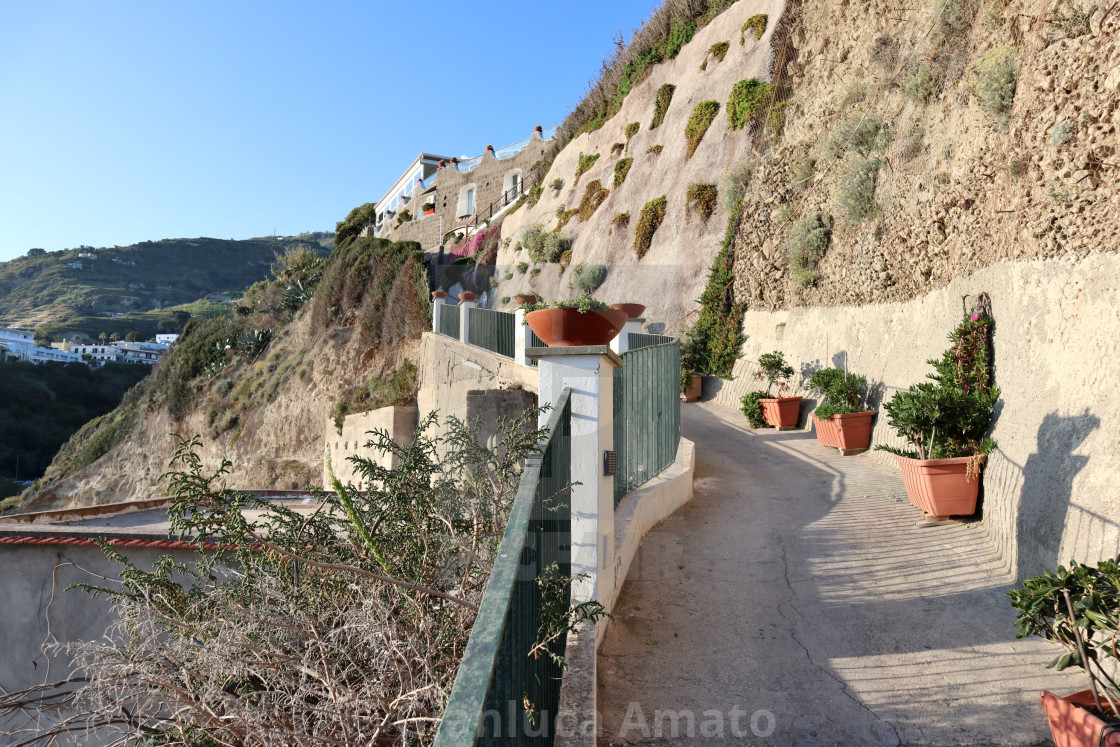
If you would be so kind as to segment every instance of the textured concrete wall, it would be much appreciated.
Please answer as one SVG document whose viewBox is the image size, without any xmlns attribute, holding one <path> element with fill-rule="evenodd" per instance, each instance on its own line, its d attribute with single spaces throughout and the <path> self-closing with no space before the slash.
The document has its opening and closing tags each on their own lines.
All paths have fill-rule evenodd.
<svg viewBox="0 0 1120 747">
<path fill-rule="evenodd" d="M 102 577 L 117 578 L 121 567 L 107 559 L 98 547 L 51 545 L 0 545 L 0 568 L 4 569 L 3 601 L 0 605 L 0 629 L 3 633 L 3 654 L 0 658 L 0 688 L 10 692 L 46 682 L 64 680 L 71 672 L 69 656 L 49 656 L 41 650 L 43 646 L 52 642 L 92 641 L 102 639 L 113 618 L 108 599 L 103 596 L 95 598 L 81 590 L 64 590 L 72 583 L 115 586 Z M 170 551 L 132 548 L 124 552 L 139 568 L 151 568 L 158 557 Z M 193 556 L 193 552 L 171 551 L 180 561 Z"/>
<path fill-rule="evenodd" d="M 329 455 L 334 474 L 344 485 L 349 483 L 358 484 L 362 478 L 355 471 L 354 465 L 347 459 L 351 456 L 363 456 L 384 467 L 393 468 L 397 463 L 397 456 L 366 447 L 372 437 L 369 432 L 375 430 L 385 430 L 398 445 L 412 443 L 418 419 L 418 410 L 416 406 L 390 406 L 347 416 L 343 419 L 342 433 L 338 431 L 333 418 L 327 417 L 325 425 L 325 452 Z M 329 479 L 325 462 L 323 468 L 323 485 L 329 487 Z"/>
<path fill-rule="evenodd" d="M 806 394 L 801 385 L 817 367 L 842 366 L 868 377 L 876 406 L 894 392 L 922 380 L 932 369 L 925 361 L 939 357 L 948 346 L 947 335 L 962 317 L 962 297 L 989 293 L 995 320 L 994 341 L 996 382 L 1002 391 L 992 434 L 999 445 L 983 473 L 982 522 L 990 539 L 1019 578 L 1070 560 L 1094 561 L 1120 552 L 1120 495 L 1112 489 L 1120 428 L 1120 371 L 1115 364 L 1120 348 L 1120 258 L 1098 253 L 1083 260 L 1045 260 L 1005 263 L 986 268 L 912 301 L 861 306 L 747 312 L 743 327 L 747 339 L 732 382 L 706 381 L 705 396 L 738 410 L 740 395 L 759 386 L 751 377 L 759 354 L 779 349 L 800 373 L 796 393 Z M 880 414 L 873 430 L 873 444 L 902 445 Z M 891 459 L 883 452 L 872 452 L 867 458 Z M 812 403 L 802 404 L 803 423 Z"/>
</svg>

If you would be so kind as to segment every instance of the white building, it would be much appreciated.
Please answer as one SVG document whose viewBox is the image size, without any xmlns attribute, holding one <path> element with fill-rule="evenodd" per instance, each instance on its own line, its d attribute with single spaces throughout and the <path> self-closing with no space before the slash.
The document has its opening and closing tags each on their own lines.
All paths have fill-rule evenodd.
<svg viewBox="0 0 1120 747">
<path fill-rule="evenodd" d="M 377 209 L 376 224 L 381 227 L 386 220 L 395 218 L 396 214 L 410 204 L 414 195 L 430 187 L 438 170 L 439 163 L 451 161 L 449 157 L 425 153 L 421 153 L 404 172 L 382 198 L 376 202 Z M 415 217 L 419 210 L 419 204 L 410 206 L 410 211 Z"/>
<path fill-rule="evenodd" d="M 79 355 L 88 362 L 99 366 L 109 362 L 118 362 L 123 354 L 117 346 L 100 343 L 62 343 L 64 349 Z"/>
<path fill-rule="evenodd" d="M 21 330 L 0 328 L 0 347 L 9 355 L 17 358 L 35 363 L 50 362 L 59 362 L 66 363 L 82 361 L 82 357 L 77 354 L 52 348 L 39 347 L 35 345 L 33 333 Z"/>
<path fill-rule="evenodd" d="M 154 337 L 157 343 L 169 346 L 175 343 L 179 337 L 179 334 L 158 334 Z"/>
<path fill-rule="evenodd" d="M 121 353 L 120 361 L 131 364 L 140 363 L 148 365 L 153 365 L 159 361 L 169 348 L 166 344 L 146 342 L 121 342 L 115 344 Z"/>
</svg>

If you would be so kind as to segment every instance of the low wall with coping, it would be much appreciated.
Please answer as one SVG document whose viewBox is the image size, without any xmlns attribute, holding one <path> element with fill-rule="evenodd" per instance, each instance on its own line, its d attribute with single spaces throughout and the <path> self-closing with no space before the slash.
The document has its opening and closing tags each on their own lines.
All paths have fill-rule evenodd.
<svg viewBox="0 0 1120 747">
<path fill-rule="evenodd" d="M 695 444 L 681 437 L 675 462 L 659 474 L 625 496 L 615 511 L 614 585 L 604 604 L 608 611 L 612 611 L 646 534 L 692 499 L 695 456 Z M 586 624 L 567 637 L 566 671 L 562 681 L 557 727 L 556 747 L 592 747 L 596 744 L 597 706 L 597 649 L 602 640 L 610 620 L 596 627 Z"/>
</svg>

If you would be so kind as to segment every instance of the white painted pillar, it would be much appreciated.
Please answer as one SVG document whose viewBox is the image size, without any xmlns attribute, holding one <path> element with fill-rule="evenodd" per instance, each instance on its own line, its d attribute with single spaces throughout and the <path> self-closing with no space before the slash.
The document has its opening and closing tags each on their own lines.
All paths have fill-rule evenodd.
<svg viewBox="0 0 1120 747">
<path fill-rule="evenodd" d="M 433 300 L 432 312 L 433 316 L 432 321 L 432 330 L 436 332 L 440 332 L 440 316 L 442 307 L 446 302 L 446 298 L 436 297 Z"/>
<path fill-rule="evenodd" d="M 620 333 L 611 340 L 610 347 L 615 353 L 620 355 L 630 350 L 629 341 L 629 334 L 632 332 L 638 333 L 642 332 L 642 327 L 644 323 L 644 318 L 629 318 Z"/>
<path fill-rule="evenodd" d="M 469 309 L 473 308 L 477 306 L 477 301 L 468 301 L 460 300 L 459 308 L 460 310 L 460 341 L 464 343 L 469 343 Z"/>
<path fill-rule="evenodd" d="M 514 312 L 515 320 L 515 333 L 514 360 L 517 365 L 527 366 L 530 360 L 526 354 L 526 349 L 529 338 L 529 327 L 524 323 L 526 312 L 520 308 Z"/>
<path fill-rule="evenodd" d="M 621 364 L 621 359 L 605 346 L 532 348 L 530 354 L 539 364 L 539 402 L 556 403 L 564 388 L 571 388 L 571 441 L 572 575 L 587 574 L 588 578 L 573 582 L 572 599 L 577 602 L 595 600 L 608 605 L 614 586 L 615 553 L 614 540 L 614 477 L 604 474 L 604 452 L 613 450 L 613 369 Z M 606 630 L 604 619 L 600 625 L 599 636 Z M 541 424 L 547 420 L 548 413 L 541 413 Z"/>
</svg>

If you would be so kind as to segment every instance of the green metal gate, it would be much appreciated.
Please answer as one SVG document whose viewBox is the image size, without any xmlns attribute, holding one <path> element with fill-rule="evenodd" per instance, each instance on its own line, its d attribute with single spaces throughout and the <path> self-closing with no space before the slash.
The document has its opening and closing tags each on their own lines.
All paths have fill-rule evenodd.
<svg viewBox="0 0 1120 747">
<path fill-rule="evenodd" d="M 623 366 L 614 369 L 614 439 L 617 458 L 617 469 L 614 479 L 614 497 L 616 507 L 625 495 L 663 470 L 675 460 L 680 437 L 680 344 L 676 338 L 666 338 L 671 341 L 632 350 L 622 355 Z"/>
</svg>

